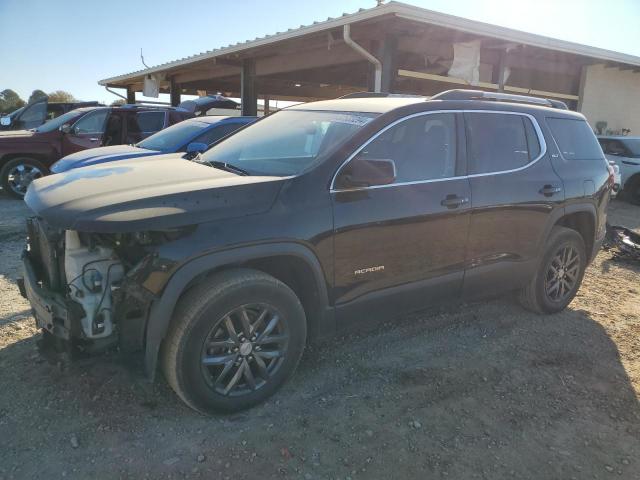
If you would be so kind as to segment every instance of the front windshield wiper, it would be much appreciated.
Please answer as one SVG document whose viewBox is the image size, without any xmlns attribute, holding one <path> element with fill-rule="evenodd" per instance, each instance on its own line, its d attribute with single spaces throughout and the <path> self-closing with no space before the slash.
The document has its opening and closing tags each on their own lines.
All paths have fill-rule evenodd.
<svg viewBox="0 0 640 480">
<path fill-rule="evenodd" d="M 225 162 L 217 161 L 208 161 L 203 158 L 199 152 L 195 157 L 189 159 L 198 163 L 205 163 L 211 166 L 211 167 L 230 172 L 242 176 L 249 176 L 250 174 L 248 171 L 241 168 Z"/>
</svg>

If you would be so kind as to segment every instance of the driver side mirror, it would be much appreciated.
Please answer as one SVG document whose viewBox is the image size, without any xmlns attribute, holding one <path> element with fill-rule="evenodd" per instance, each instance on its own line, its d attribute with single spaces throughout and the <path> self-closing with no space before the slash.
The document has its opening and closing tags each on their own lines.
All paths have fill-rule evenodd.
<svg viewBox="0 0 640 480">
<path fill-rule="evenodd" d="M 396 178 L 396 171 L 395 162 L 390 159 L 367 159 L 356 156 L 345 167 L 337 178 L 335 187 L 338 189 L 349 189 L 392 184 Z"/>
<path fill-rule="evenodd" d="M 205 143 L 197 142 L 192 142 L 187 145 L 186 150 L 187 153 L 201 153 L 207 150 L 209 146 Z"/>
<path fill-rule="evenodd" d="M 63 124 L 59 129 L 62 133 L 67 134 L 71 133 L 72 131 L 71 125 L 69 124 Z"/>
</svg>

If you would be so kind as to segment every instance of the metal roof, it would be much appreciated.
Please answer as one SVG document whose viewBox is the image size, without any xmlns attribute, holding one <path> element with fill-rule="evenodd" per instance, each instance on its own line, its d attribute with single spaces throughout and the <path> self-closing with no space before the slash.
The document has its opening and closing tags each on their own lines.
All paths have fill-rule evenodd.
<svg viewBox="0 0 640 480">
<path fill-rule="evenodd" d="M 393 1 L 385 4 L 367 9 L 363 9 L 351 14 L 344 13 L 341 17 L 334 18 L 330 17 L 323 21 L 277 33 L 230 45 L 137 71 L 101 80 L 97 83 L 104 85 L 120 82 L 139 77 L 143 75 L 155 73 L 224 55 L 236 53 L 249 49 L 264 46 L 314 33 L 320 32 L 353 23 L 368 20 L 386 15 L 427 24 L 431 24 L 469 33 L 521 44 L 567 53 L 589 57 L 604 61 L 640 66 L 640 57 L 521 31 L 433 11 L 399 2 Z"/>
</svg>

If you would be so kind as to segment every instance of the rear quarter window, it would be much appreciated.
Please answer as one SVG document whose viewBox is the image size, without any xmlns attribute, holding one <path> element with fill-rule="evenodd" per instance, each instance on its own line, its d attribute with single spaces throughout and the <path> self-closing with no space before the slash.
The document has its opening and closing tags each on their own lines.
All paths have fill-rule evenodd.
<svg viewBox="0 0 640 480">
<path fill-rule="evenodd" d="M 547 123 L 562 155 L 567 160 L 602 160 L 604 155 L 595 135 L 585 120 L 561 118 L 553 118 L 547 117 Z"/>
</svg>

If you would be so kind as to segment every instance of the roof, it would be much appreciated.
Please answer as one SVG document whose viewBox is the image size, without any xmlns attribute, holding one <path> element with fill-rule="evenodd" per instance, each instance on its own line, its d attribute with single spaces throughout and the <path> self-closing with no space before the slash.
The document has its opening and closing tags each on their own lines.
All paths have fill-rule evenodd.
<svg viewBox="0 0 640 480">
<path fill-rule="evenodd" d="M 197 122 L 211 124 L 217 123 L 226 120 L 243 122 L 244 121 L 254 120 L 258 117 L 244 116 L 231 116 L 211 115 L 206 116 L 201 116 L 185 120 L 185 121 L 190 122 Z"/>
<path fill-rule="evenodd" d="M 225 55 L 237 53 L 245 50 L 264 46 L 314 33 L 320 32 L 353 23 L 376 18 L 386 15 L 427 24 L 431 24 L 469 33 L 521 44 L 567 53 L 589 57 L 604 61 L 620 63 L 640 67 L 640 57 L 516 30 L 438 12 L 394 1 L 385 4 L 367 9 L 363 9 L 351 14 L 346 13 L 337 18 L 329 18 L 324 21 L 281 32 L 226 46 L 152 67 L 105 79 L 99 81 L 99 85 L 107 85 L 185 65 Z"/>
<path fill-rule="evenodd" d="M 384 97 L 382 98 L 356 98 L 327 100 L 305 103 L 287 107 L 286 110 L 323 111 L 350 112 L 373 113 L 385 113 L 400 107 L 417 103 L 423 103 L 428 99 L 425 97 Z"/>
</svg>

